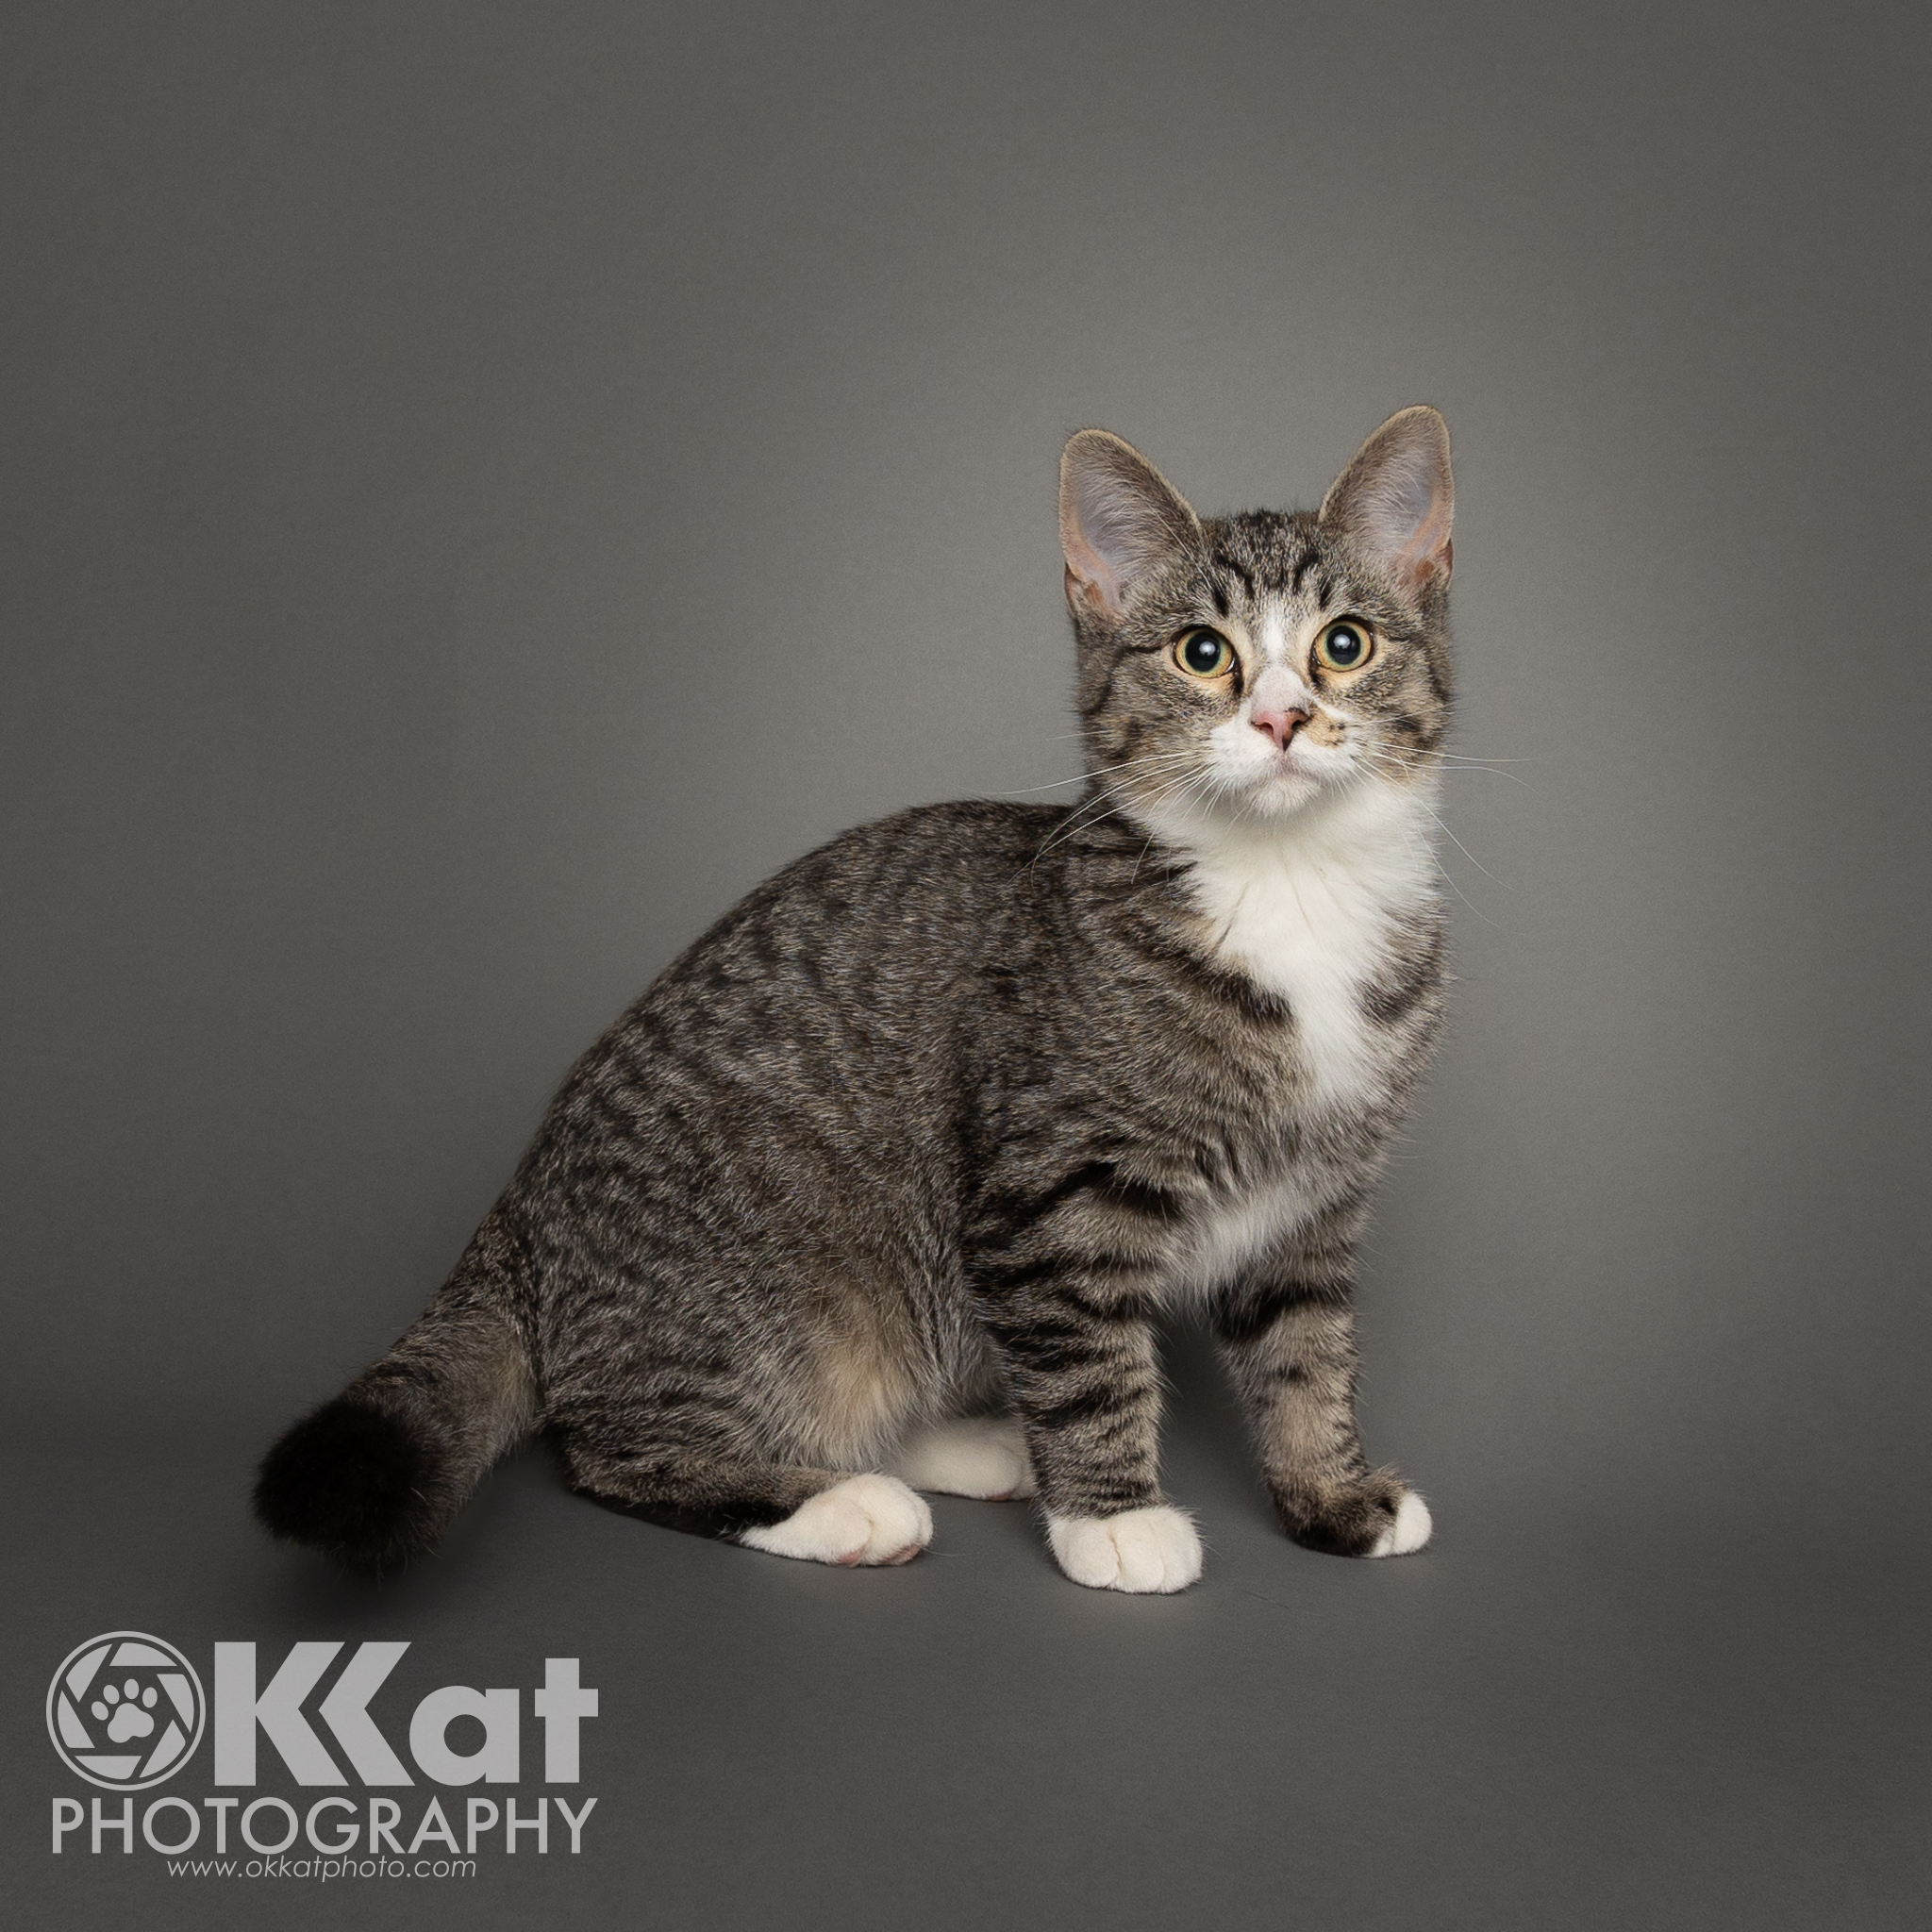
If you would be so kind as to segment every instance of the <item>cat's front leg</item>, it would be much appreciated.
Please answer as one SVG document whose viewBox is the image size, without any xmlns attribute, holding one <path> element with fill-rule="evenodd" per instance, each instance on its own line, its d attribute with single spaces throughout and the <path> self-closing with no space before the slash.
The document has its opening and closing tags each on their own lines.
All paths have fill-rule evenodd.
<svg viewBox="0 0 1932 1932">
<path fill-rule="evenodd" d="M 994 1309 L 989 1322 L 1023 1426 L 1054 1553 L 1065 1574 L 1083 1585 L 1135 1593 L 1172 1593 L 1196 1581 L 1202 1566 L 1201 1543 L 1191 1519 L 1162 1498 L 1158 1482 L 1159 1381 L 1149 1295 L 1140 1284 L 1064 1258 L 1057 1264 L 1037 1257 L 1015 1267 L 990 1263 L 982 1272 L 982 1301 Z"/>
<path fill-rule="evenodd" d="M 1360 1446 L 1354 1409 L 1357 1360 L 1353 1320 L 1352 1250 L 1360 1211 L 1352 1206 L 1323 1215 L 1223 1291 L 1210 1308 L 1212 1324 L 1260 1450 L 1263 1470 L 1282 1525 L 1292 1539 L 1308 1548 L 1347 1557 L 1408 1555 L 1425 1545 L 1433 1528 L 1427 1506 L 1391 1471 L 1371 1468 Z"/>
</svg>

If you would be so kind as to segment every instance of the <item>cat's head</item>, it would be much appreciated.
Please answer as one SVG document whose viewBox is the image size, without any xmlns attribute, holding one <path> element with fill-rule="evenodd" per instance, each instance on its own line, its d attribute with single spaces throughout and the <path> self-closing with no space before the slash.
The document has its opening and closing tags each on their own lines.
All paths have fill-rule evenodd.
<svg viewBox="0 0 1932 1932">
<path fill-rule="evenodd" d="M 1451 684 L 1446 625 L 1453 492 L 1447 427 L 1438 411 L 1423 405 L 1399 411 L 1369 438 L 1313 513 L 1252 512 L 1202 520 L 1146 458 L 1115 435 L 1090 428 L 1072 437 L 1062 458 L 1059 511 L 1067 591 L 1078 640 L 1078 701 L 1096 785 L 1151 828 L 1184 833 L 1191 824 L 1287 818 L 1351 787 L 1408 787 L 1427 776 L 1447 721 Z"/>
</svg>

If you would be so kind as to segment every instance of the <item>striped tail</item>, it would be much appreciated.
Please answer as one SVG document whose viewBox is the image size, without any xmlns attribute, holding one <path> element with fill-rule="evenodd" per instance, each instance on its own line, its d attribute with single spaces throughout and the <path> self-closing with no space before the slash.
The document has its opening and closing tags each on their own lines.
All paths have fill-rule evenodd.
<svg viewBox="0 0 1932 1932">
<path fill-rule="evenodd" d="M 275 1536 L 320 1550 L 352 1568 L 382 1570 L 398 1566 L 432 1548 L 496 1460 L 536 1425 L 538 1405 L 529 1354 L 508 1312 L 517 1285 L 508 1240 L 487 1221 L 447 1283 L 394 1347 L 335 1397 L 287 1430 L 264 1457 L 253 1496 L 257 1519 Z"/>
</svg>

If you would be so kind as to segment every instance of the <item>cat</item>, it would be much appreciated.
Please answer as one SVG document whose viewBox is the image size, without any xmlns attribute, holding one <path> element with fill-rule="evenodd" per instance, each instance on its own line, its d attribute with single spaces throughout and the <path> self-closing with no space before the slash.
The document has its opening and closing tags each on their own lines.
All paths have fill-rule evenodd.
<svg viewBox="0 0 1932 1932">
<path fill-rule="evenodd" d="M 1090 781 L 1073 808 L 974 801 L 914 808 L 843 835 L 765 882 L 676 960 L 572 1070 L 514 1177 L 425 1314 L 388 1354 L 269 1450 L 254 1500 L 268 1529 L 361 1567 L 388 1568 L 430 1548 L 496 1458 L 536 1429 L 551 1432 L 575 1491 L 625 1511 L 786 1557 L 842 1565 L 904 1563 L 932 1537 L 924 1491 L 1037 1500 L 1054 1557 L 1074 1582 L 1130 1592 L 1174 1592 L 1201 1574 L 1201 1539 L 1159 1487 L 1156 1315 L 1189 1304 L 1204 1308 L 1245 1409 L 1281 1526 L 1307 1548 L 1372 1557 L 1419 1550 L 1433 1526 L 1422 1497 L 1362 1456 L 1354 1413 L 1353 1254 L 1370 1190 L 1438 1034 L 1445 991 L 1431 808 L 1452 691 L 1446 629 L 1453 495 L 1447 426 L 1434 408 L 1409 408 L 1370 436 L 1316 511 L 1200 518 L 1144 457 L 1105 430 L 1075 433 L 1061 458 L 1059 521 Z"/>
</svg>

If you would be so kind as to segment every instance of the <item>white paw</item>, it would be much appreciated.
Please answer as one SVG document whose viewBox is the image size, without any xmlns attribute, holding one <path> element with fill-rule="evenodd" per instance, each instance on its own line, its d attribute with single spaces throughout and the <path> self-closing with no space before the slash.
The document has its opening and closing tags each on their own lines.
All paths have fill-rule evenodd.
<svg viewBox="0 0 1932 1932">
<path fill-rule="evenodd" d="M 1018 1422 L 1009 1418 L 975 1418 L 946 1423 L 914 1434 L 902 1447 L 892 1465 L 894 1473 L 915 1489 L 989 1500 L 1030 1497 L 1034 1491 L 1033 1475 L 1024 1433 Z"/>
<path fill-rule="evenodd" d="M 1202 1545 L 1191 1520 L 1172 1506 L 1141 1507 L 1108 1518 L 1049 1518 L 1048 1532 L 1052 1548 L 1066 1576 L 1088 1587 L 1137 1593 L 1172 1593 L 1196 1582 L 1202 1571 Z"/>
<path fill-rule="evenodd" d="M 843 1566 L 895 1564 L 909 1560 L 928 1543 L 934 1531 L 930 1511 L 924 1501 L 895 1477 L 881 1474 L 852 1476 L 811 1497 L 788 1518 L 774 1525 L 743 1532 L 739 1540 L 747 1547 L 780 1556 Z"/>
<path fill-rule="evenodd" d="M 1424 1502 L 1415 1491 L 1405 1491 L 1393 1523 L 1367 1554 L 1374 1558 L 1411 1554 L 1426 1545 L 1432 1533 L 1432 1517 Z"/>
</svg>

